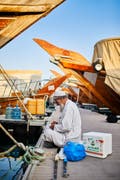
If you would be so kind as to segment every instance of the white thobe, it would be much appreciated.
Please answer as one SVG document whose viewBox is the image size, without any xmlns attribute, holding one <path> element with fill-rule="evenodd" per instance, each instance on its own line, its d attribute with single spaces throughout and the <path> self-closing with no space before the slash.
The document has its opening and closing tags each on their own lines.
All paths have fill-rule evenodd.
<svg viewBox="0 0 120 180">
<path fill-rule="evenodd" d="M 57 121 L 55 122 L 59 123 L 59 118 L 61 113 L 61 109 L 60 105 L 56 105 L 58 106 L 55 106 L 55 111 L 53 111 L 53 112 L 49 118 L 48 119 L 50 123 L 53 121 Z"/>
<path fill-rule="evenodd" d="M 52 142 L 56 145 L 60 147 L 64 146 L 64 145 L 67 141 L 71 141 L 80 142 L 81 138 L 81 118 L 79 110 L 75 103 L 68 99 L 61 113 L 60 112 L 59 123 L 54 126 L 54 130 L 53 130 L 49 128 L 50 127 L 46 128 L 44 135 L 45 133 L 45 137 L 46 141 Z"/>
</svg>

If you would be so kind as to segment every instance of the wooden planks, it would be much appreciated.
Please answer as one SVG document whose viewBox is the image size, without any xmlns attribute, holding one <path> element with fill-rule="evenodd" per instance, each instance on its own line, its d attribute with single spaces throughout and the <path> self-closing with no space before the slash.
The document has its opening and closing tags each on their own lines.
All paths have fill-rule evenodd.
<svg viewBox="0 0 120 180">
<path fill-rule="evenodd" d="M 13 0 L 5 0 L 0 2 L 0 15 L 3 19 L 5 16 L 7 20 L 8 19 L 11 17 L 15 18 L 13 19 L 15 20 L 6 24 L 6 19 L 3 27 L 3 25 L 2 24 L 0 31 L 0 48 L 17 36 L 29 27 L 34 23 L 40 19 L 48 15 L 52 10 L 65 1 L 66 0 L 52 0 L 54 1 L 48 0 L 47 1 L 41 0 L 37 0 L 33 1 L 29 0 L 23 0 L 16 2 Z"/>
</svg>

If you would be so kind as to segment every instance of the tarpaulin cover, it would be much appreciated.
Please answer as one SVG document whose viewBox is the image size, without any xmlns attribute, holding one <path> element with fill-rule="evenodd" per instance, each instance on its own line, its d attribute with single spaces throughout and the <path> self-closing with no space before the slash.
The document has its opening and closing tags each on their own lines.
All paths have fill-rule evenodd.
<svg viewBox="0 0 120 180">
<path fill-rule="evenodd" d="M 119 95 L 120 95 L 120 37 L 116 38 L 110 39 L 108 39 L 97 42 L 94 48 L 93 61 L 94 62 L 99 58 L 103 58 L 101 59 L 104 65 L 105 70 L 106 72 L 105 83 L 111 88 Z"/>
</svg>

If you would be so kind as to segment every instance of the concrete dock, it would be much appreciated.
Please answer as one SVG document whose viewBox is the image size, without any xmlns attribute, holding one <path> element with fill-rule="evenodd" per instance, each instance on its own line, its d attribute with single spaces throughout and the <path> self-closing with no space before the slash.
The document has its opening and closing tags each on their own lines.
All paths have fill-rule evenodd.
<svg viewBox="0 0 120 180">
<path fill-rule="evenodd" d="M 84 159 L 82 161 L 74 162 L 68 162 L 67 169 L 67 171 L 69 174 L 68 180 L 119 180 L 120 178 L 120 124 L 118 123 L 114 123 L 116 124 L 106 122 L 106 116 L 93 112 L 84 109 L 80 109 L 80 111 L 82 119 L 82 133 L 94 131 L 94 132 L 98 132 L 111 133 L 112 135 L 112 154 L 108 156 L 104 159 L 95 157 L 88 156 Z M 25 174 L 23 178 L 23 180 L 48 180 L 53 179 L 53 170 L 54 165 L 53 161 L 55 153 L 56 153 L 56 149 L 44 149 L 47 155 L 46 160 L 36 165 L 30 165 Z M 58 165 L 58 167 L 57 180 L 61 180 L 66 179 L 62 177 L 62 164 L 63 164 L 61 160 L 59 160 Z"/>
</svg>

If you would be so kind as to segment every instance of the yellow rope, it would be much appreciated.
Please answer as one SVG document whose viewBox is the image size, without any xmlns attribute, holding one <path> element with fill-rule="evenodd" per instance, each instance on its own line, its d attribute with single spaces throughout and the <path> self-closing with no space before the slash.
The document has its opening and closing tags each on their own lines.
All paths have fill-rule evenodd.
<svg viewBox="0 0 120 180">
<path fill-rule="evenodd" d="M 18 146 L 14 145 L 12 147 L 5 151 L 0 153 L 0 158 L 4 157 L 5 156 L 15 149 L 15 148 Z"/>
<path fill-rule="evenodd" d="M 5 133 L 15 144 L 17 146 L 25 151 L 26 148 L 25 147 L 23 144 L 24 143 L 19 143 L 14 139 L 16 138 L 13 138 L 9 132 L 3 127 L 1 123 L 0 122 L 0 127 Z"/>
<path fill-rule="evenodd" d="M 23 156 L 23 161 L 24 161 L 28 164 L 32 163 L 34 159 L 35 160 L 43 161 L 45 158 L 44 153 L 39 153 L 35 152 L 35 148 L 31 147 L 25 147 L 23 143 L 18 143 L 11 135 L 2 125 L 0 122 L 0 127 L 5 133 L 5 134 L 16 144 L 13 146 L 8 150 L 4 152 L 0 153 L 0 157 L 2 157 L 6 155 L 10 152 L 16 147 L 17 147 L 17 146 L 25 151 L 25 154 Z"/>
</svg>

